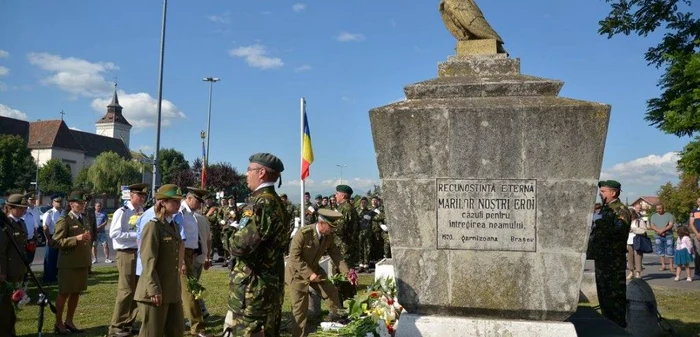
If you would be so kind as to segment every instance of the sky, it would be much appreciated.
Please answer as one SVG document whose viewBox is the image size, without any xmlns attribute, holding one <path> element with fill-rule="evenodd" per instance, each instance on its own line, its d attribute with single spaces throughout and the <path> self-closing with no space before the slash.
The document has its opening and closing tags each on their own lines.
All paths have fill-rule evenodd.
<svg viewBox="0 0 700 337">
<path fill-rule="evenodd" d="M 272 152 L 285 162 L 282 191 L 298 202 L 300 165 L 300 98 L 305 96 L 315 159 L 306 188 L 312 193 L 330 194 L 341 175 L 358 192 L 363 194 L 379 181 L 368 110 L 404 99 L 403 86 L 437 77 L 437 64 L 454 54 L 455 40 L 444 27 L 438 11 L 439 0 L 268 1 L 168 1 L 164 67 L 161 148 L 177 148 L 190 161 L 201 155 L 200 130 L 207 130 L 208 84 L 202 77 L 221 77 L 213 86 L 210 162 L 229 162 L 243 173 L 253 152 Z M 155 135 L 162 1 L 125 0 L 121 1 L 0 1 L 0 115 L 29 120 L 61 119 L 61 110 L 69 127 L 94 132 L 96 120 L 104 114 L 116 82 L 124 115 L 132 125 L 130 148 L 152 154 L 155 148 Z M 521 73 L 565 81 L 560 96 L 611 104 L 612 108 L 601 178 L 619 180 L 623 185 L 623 195 L 631 201 L 642 195 L 654 195 L 663 182 L 677 182 L 676 155 L 690 139 L 664 134 L 643 120 L 647 100 L 660 94 L 656 84 L 662 71 L 647 65 L 642 53 L 659 41 L 662 31 L 645 38 L 618 36 L 611 39 L 597 34 L 598 23 L 610 10 L 604 0 L 495 0 L 478 2 L 488 21 L 504 40 L 510 56 L 521 60 Z"/>
</svg>

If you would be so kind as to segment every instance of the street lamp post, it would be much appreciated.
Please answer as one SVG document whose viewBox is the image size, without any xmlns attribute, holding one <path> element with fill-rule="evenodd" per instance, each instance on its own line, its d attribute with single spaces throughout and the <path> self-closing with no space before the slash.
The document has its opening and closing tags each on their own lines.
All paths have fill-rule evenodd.
<svg viewBox="0 0 700 337">
<path fill-rule="evenodd" d="M 207 166 L 208 159 L 210 156 L 210 129 L 211 115 L 212 95 L 212 91 L 213 83 L 220 81 L 220 78 L 212 77 L 206 77 L 202 80 L 209 83 L 209 96 L 208 113 L 207 126 L 206 137 L 207 141 L 206 148 L 206 161 L 202 164 Z"/>
<path fill-rule="evenodd" d="M 167 0 L 163 0 L 163 11 L 161 33 L 160 51 L 159 70 L 158 98 L 157 109 L 157 121 L 156 144 L 153 165 L 153 174 L 152 197 L 155 197 L 156 191 L 160 186 L 161 182 L 159 162 L 160 140 L 161 127 L 162 105 L 163 68 L 165 41 L 166 18 L 167 10 Z"/>
<path fill-rule="evenodd" d="M 340 184 L 344 183 L 343 182 L 343 168 L 348 166 L 346 165 L 336 164 L 336 166 L 340 168 Z"/>
<path fill-rule="evenodd" d="M 204 179 L 203 178 L 202 171 L 205 170 L 204 166 L 208 156 L 208 148 L 206 148 L 202 155 L 202 167 L 199 172 L 201 184 L 201 189 L 206 189 L 206 183 Z M 207 137 L 208 133 L 202 130 L 200 133 L 200 138 L 201 136 L 202 142 L 203 147 L 204 149 L 205 140 Z"/>
</svg>

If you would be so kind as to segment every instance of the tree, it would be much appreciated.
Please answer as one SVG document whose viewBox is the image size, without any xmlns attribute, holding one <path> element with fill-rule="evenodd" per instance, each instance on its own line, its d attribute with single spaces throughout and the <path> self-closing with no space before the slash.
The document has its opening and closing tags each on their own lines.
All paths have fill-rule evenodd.
<svg viewBox="0 0 700 337">
<path fill-rule="evenodd" d="M 162 184 L 170 184 L 175 182 L 172 182 L 174 173 L 183 170 L 189 169 L 189 165 L 182 153 L 174 149 L 162 149 L 159 154 L 159 163 L 160 167 L 161 179 Z"/>
<path fill-rule="evenodd" d="M 70 169 L 58 159 L 51 159 L 44 164 L 39 170 L 39 178 L 40 190 L 45 194 L 51 194 L 58 193 L 67 194 L 70 192 L 72 185 L 72 177 Z"/>
<path fill-rule="evenodd" d="M 83 191 L 89 193 L 93 192 L 94 187 L 92 182 L 90 181 L 88 171 L 89 173 L 89 167 L 83 167 L 79 172 L 76 178 L 73 183 L 73 190 Z"/>
<path fill-rule="evenodd" d="M 88 171 L 89 180 L 94 186 L 93 191 L 99 193 L 104 193 L 111 196 L 118 196 L 121 192 L 120 187 L 142 181 L 139 164 L 130 160 L 124 159 L 117 154 L 111 151 L 105 152 L 97 156 L 94 162 L 90 167 Z"/>
<path fill-rule="evenodd" d="M 195 186 L 195 176 L 192 170 L 188 168 L 189 169 L 181 170 L 172 173 L 170 184 L 175 184 L 182 187 Z"/>
<path fill-rule="evenodd" d="M 698 186 L 698 180 L 700 176 L 687 173 L 681 175 L 679 183 L 674 187 L 670 182 L 663 185 L 658 192 L 658 196 L 666 211 L 672 214 L 678 223 L 686 223 L 689 219 L 690 211 L 694 208 L 697 198 L 700 197 L 700 189 Z"/>
<path fill-rule="evenodd" d="M 599 22 L 599 34 L 606 35 L 610 38 L 617 34 L 647 36 L 662 26 L 666 31 L 662 40 L 654 47 L 649 48 L 645 54 L 646 62 L 658 68 L 665 67 L 665 72 L 660 79 L 658 85 L 662 90 L 661 96 L 647 100 L 647 110 L 645 119 L 664 132 L 681 137 L 696 135 L 700 130 L 700 19 L 695 19 L 692 12 L 680 9 L 686 5 L 690 10 L 693 0 L 605 0 L 611 4 L 611 10 L 607 17 Z M 700 174 L 700 136 L 697 136 L 682 150 L 678 168 L 686 172 Z"/>
<path fill-rule="evenodd" d="M 15 135 L 0 135 L 0 192 L 4 192 L 10 190 L 27 190 L 31 189 L 30 183 L 35 180 L 36 172 L 36 165 L 30 151 L 22 137 Z"/>
<path fill-rule="evenodd" d="M 209 190 L 218 191 L 223 191 L 228 195 L 233 195 L 236 197 L 236 201 L 243 201 L 251 192 L 247 185 L 244 174 L 239 174 L 237 170 L 229 163 L 224 162 L 210 165 L 207 168 L 207 186 Z"/>
</svg>

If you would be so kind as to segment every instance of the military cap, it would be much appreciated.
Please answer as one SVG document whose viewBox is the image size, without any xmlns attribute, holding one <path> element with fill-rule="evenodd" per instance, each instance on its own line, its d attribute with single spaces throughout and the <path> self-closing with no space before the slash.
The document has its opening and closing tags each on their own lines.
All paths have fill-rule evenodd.
<svg viewBox="0 0 700 337">
<path fill-rule="evenodd" d="M 156 192 L 155 196 L 156 200 L 165 200 L 170 199 L 181 200 L 183 195 L 181 189 L 177 185 L 171 184 L 167 184 L 160 187 Z"/>
<path fill-rule="evenodd" d="M 204 200 L 205 195 L 209 194 L 208 193 L 208 191 L 191 187 L 187 187 L 188 193 L 188 194 L 192 194 L 198 201 L 203 202 Z"/>
<path fill-rule="evenodd" d="M 128 186 L 128 190 L 129 189 L 131 193 L 135 193 L 145 195 L 148 195 L 149 185 L 144 183 L 139 183 L 137 184 L 133 184 Z"/>
<path fill-rule="evenodd" d="M 277 157 L 269 153 L 257 153 L 249 157 L 249 161 L 252 163 L 257 163 L 271 169 L 276 171 L 276 172 L 280 173 L 284 171 L 284 166 L 281 160 Z"/>
<path fill-rule="evenodd" d="M 350 196 L 352 195 L 353 191 L 351 187 L 347 185 L 339 185 L 336 187 L 336 191 L 345 193 L 349 195 Z"/>
<path fill-rule="evenodd" d="M 63 199 L 62 195 L 58 194 L 55 194 L 50 197 L 52 201 L 61 202 L 63 201 Z"/>
<path fill-rule="evenodd" d="M 86 195 L 84 192 L 80 191 L 74 191 L 70 193 L 68 199 L 69 202 L 78 201 L 86 201 Z"/>
<path fill-rule="evenodd" d="M 337 226 L 333 223 L 342 217 L 342 215 L 340 212 L 328 209 L 323 209 L 323 208 L 318 210 L 318 212 L 319 218 L 327 221 L 331 227 L 335 227 Z"/>
<path fill-rule="evenodd" d="M 27 200 L 24 195 L 20 194 L 13 194 L 8 197 L 8 198 L 6 202 L 7 205 L 15 207 L 19 207 L 24 208 L 28 207 L 28 203 Z"/>
<path fill-rule="evenodd" d="M 612 180 L 604 180 L 606 181 L 601 181 L 598 183 L 598 187 L 608 187 L 620 190 L 621 189 L 621 185 L 618 181 Z"/>
<path fill-rule="evenodd" d="M 315 199 L 322 199 L 323 197 L 323 196 L 319 194 L 315 196 Z"/>
<path fill-rule="evenodd" d="M 34 200 L 36 199 L 34 195 L 32 194 L 27 194 L 26 197 L 29 201 L 30 199 Z"/>
<path fill-rule="evenodd" d="M 227 200 L 234 200 L 234 197 L 232 196 L 228 196 L 224 198 Z"/>
</svg>

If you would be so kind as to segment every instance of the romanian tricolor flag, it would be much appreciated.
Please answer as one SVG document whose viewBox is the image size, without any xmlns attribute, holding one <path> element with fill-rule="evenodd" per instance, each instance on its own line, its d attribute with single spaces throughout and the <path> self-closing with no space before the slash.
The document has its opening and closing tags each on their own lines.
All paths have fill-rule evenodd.
<svg viewBox="0 0 700 337">
<path fill-rule="evenodd" d="M 204 142 L 202 142 L 202 151 L 203 149 L 202 156 L 203 160 L 202 164 L 201 177 L 201 188 L 204 189 L 206 188 L 206 178 L 207 178 L 206 174 L 206 170 L 208 159 L 207 161 L 206 154 L 206 150 Z"/>
<path fill-rule="evenodd" d="M 304 110 L 303 117 L 304 121 L 303 122 L 304 126 L 303 131 L 302 157 L 301 180 L 305 180 L 309 175 L 309 169 L 314 159 L 311 141 L 309 126 L 305 109 Z"/>
</svg>

